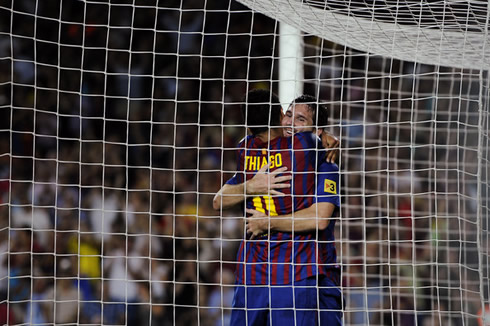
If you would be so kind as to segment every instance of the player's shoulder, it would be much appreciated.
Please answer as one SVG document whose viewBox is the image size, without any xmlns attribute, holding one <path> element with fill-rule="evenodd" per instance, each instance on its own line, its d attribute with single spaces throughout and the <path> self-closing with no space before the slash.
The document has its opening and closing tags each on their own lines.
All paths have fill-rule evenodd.
<svg viewBox="0 0 490 326">
<path fill-rule="evenodd" d="M 243 148 L 249 146 L 250 146 L 250 144 L 253 140 L 254 136 L 252 135 L 248 135 L 246 136 L 240 140 L 237 146 L 239 148 Z"/>
<path fill-rule="evenodd" d="M 298 132 L 300 133 L 295 133 L 293 136 L 293 141 L 294 147 L 313 148 L 317 148 L 318 141 L 318 137 L 312 132 Z"/>
<path fill-rule="evenodd" d="M 332 163 L 324 161 L 320 164 L 319 169 L 319 171 L 326 172 L 339 172 L 339 168 L 337 164 L 336 163 Z"/>
</svg>

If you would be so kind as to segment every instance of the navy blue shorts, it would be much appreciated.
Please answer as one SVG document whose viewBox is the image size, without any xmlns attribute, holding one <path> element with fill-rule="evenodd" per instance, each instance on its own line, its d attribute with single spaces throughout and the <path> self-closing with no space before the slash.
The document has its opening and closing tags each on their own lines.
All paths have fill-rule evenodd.
<svg viewBox="0 0 490 326">
<path fill-rule="evenodd" d="M 342 300 L 340 290 L 328 279 L 321 276 L 317 283 L 316 277 L 294 282 L 294 286 L 288 285 L 265 286 L 261 285 L 236 285 L 232 307 L 233 307 L 230 326 L 260 326 L 264 325 L 279 326 L 294 325 L 298 326 L 327 325 L 342 325 Z"/>
</svg>

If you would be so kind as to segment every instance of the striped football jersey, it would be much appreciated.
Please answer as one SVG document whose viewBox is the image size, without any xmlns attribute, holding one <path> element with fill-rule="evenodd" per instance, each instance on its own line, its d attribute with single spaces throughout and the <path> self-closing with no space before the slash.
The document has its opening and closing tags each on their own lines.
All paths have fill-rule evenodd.
<svg viewBox="0 0 490 326">
<path fill-rule="evenodd" d="M 279 215 L 288 214 L 308 207 L 318 202 L 330 202 L 339 208 L 339 174 L 337 165 L 325 162 L 325 152 L 316 148 L 321 148 L 321 141 L 312 132 L 296 133 L 293 137 L 278 137 L 266 143 L 252 136 L 245 137 L 238 146 L 237 155 L 237 169 L 235 175 L 226 184 L 239 184 L 252 178 L 263 165 L 270 163 L 270 171 L 286 166 L 288 168 L 286 173 L 292 173 L 291 187 L 281 190 L 286 196 L 264 196 L 248 197 L 245 204 L 247 208 L 252 208 L 273 217 Z M 339 284 L 339 268 L 336 262 L 336 253 L 334 241 L 334 231 L 335 221 L 331 220 L 327 228 L 313 232 L 275 232 L 263 235 L 253 240 L 244 239 L 238 249 L 236 275 L 238 284 L 276 285 L 287 284 L 320 274 L 325 275 L 333 280 L 335 284 Z"/>
</svg>

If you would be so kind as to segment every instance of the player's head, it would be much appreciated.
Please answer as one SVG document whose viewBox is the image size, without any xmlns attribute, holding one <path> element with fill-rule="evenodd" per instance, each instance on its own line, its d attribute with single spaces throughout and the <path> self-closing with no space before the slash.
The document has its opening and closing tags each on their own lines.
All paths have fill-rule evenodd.
<svg viewBox="0 0 490 326">
<path fill-rule="evenodd" d="M 328 115 L 327 108 L 323 105 L 318 103 L 318 101 L 313 97 L 309 95 L 301 95 L 294 100 L 289 106 L 281 123 L 284 128 L 284 136 L 291 136 L 294 132 L 316 131 L 319 135 L 322 129 L 328 125 Z"/>
<path fill-rule="evenodd" d="M 280 126 L 281 124 L 282 109 L 279 100 L 278 96 L 269 90 L 259 89 L 255 89 L 248 92 L 245 97 L 241 109 L 247 126 L 252 134 L 255 135 L 268 130 L 270 126 Z"/>
</svg>

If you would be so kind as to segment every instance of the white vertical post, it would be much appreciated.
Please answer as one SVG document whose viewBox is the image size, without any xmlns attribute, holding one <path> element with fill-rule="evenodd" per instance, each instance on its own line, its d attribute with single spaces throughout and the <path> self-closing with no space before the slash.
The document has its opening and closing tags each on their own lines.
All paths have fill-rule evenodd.
<svg viewBox="0 0 490 326">
<path fill-rule="evenodd" d="M 284 23 L 280 23 L 279 40 L 279 97 L 284 111 L 295 98 L 303 93 L 304 72 L 302 63 L 303 53 L 303 38 L 301 33 L 299 30 Z"/>
</svg>

